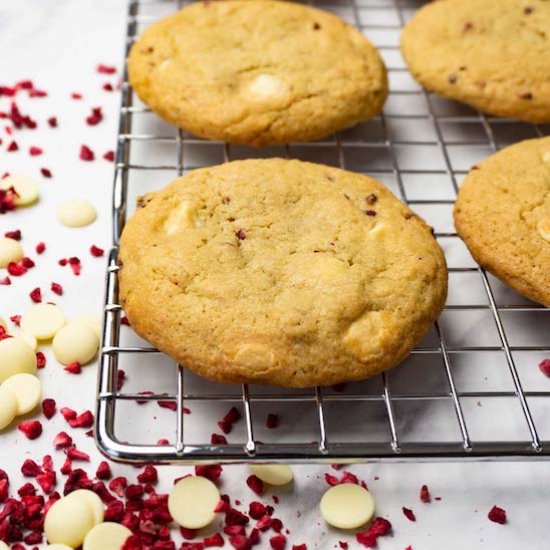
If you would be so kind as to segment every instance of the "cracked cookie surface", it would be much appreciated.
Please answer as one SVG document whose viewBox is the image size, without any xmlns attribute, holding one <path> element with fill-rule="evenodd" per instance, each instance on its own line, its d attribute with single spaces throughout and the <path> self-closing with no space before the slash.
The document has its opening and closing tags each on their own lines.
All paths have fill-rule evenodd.
<svg viewBox="0 0 550 550">
<path fill-rule="evenodd" d="M 417 12 L 402 31 L 401 49 L 406 62 L 415 79 L 426 88 L 448 98 L 460 101 L 495 116 L 512 117 L 531 122 L 550 122 L 550 3 L 546 0 L 441 0 L 426 5 Z"/>
<path fill-rule="evenodd" d="M 550 137 L 524 141 L 506 148 L 477 165 L 467 176 L 461 188 L 456 202 L 454 216 L 457 231 L 478 263 L 521 294 L 536 302 L 550 306 Z"/>
<path fill-rule="evenodd" d="M 271 384 L 292 387 L 309 387 L 362 379 L 390 368 L 406 357 L 414 345 L 422 338 L 444 305 L 448 277 L 443 253 L 431 233 L 431 228 L 375 179 L 330 167 L 288 159 L 241 160 L 195 171 L 142 198 L 139 208 L 124 228 L 120 249 L 120 297 L 129 321 L 137 333 L 187 367 L 208 379 L 226 382 Z"/>
<path fill-rule="evenodd" d="M 378 52 L 362 34 L 333 14 L 298 4 L 265 0 L 230 0 L 197 3 L 149 27 L 131 48 L 128 64 L 130 81 L 140 98 L 164 119 L 201 137 L 257 146 L 318 139 L 380 113 L 388 92 L 386 70 Z"/>
</svg>

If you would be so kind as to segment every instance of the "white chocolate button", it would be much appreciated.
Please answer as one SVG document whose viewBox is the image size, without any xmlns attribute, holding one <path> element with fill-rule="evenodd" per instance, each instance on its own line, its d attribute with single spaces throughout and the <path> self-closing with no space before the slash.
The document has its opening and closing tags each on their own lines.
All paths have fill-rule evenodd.
<svg viewBox="0 0 550 550">
<path fill-rule="evenodd" d="M 96 335 L 99 341 L 101 337 L 101 321 L 99 317 L 93 314 L 89 314 L 85 313 L 86 314 L 81 314 L 74 318 L 70 323 L 80 323 L 85 325 L 89 327 Z"/>
<path fill-rule="evenodd" d="M 259 74 L 248 86 L 249 95 L 253 97 L 261 100 L 275 97 L 279 97 L 285 94 L 287 89 L 285 83 L 280 79 L 272 75 L 266 74 Z"/>
<path fill-rule="evenodd" d="M 22 373 L 9 377 L 1 386 L 12 391 L 16 398 L 18 406 L 16 415 L 21 415 L 26 414 L 36 408 L 40 403 L 42 395 L 42 386 L 40 380 L 32 374 Z"/>
<path fill-rule="evenodd" d="M 59 307 L 52 304 L 41 303 L 34 306 L 30 309 L 22 316 L 20 324 L 22 329 L 32 334 L 39 340 L 50 340 L 66 322 L 65 316 L 63 312 Z"/>
<path fill-rule="evenodd" d="M 13 420 L 17 414 L 18 404 L 16 397 L 10 389 L 3 386 L 0 386 L 0 431 L 9 425 Z"/>
<path fill-rule="evenodd" d="M 0 550 L 9 550 L 9 549 L 8 545 L 4 542 L 0 540 Z"/>
<path fill-rule="evenodd" d="M 94 527 L 94 517 L 90 508 L 83 500 L 76 498 L 70 498 L 70 495 L 55 502 L 47 512 L 44 523 L 44 532 L 48 542 L 64 544 L 72 548 L 77 548 L 82 544 L 86 534 Z"/>
<path fill-rule="evenodd" d="M 248 465 L 253 474 L 266 483 L 276 486 L 286 485 L 293 480 L 293 472 L 290 466 L 281 464 L 274 464 L 270 465 Z"/>
<path fill-rule="evenodd" d="M 77 499 L 84 503 L 91 511 L 94 521 L 94 525 L 97 525 L 103 522 L 104 516 L 104 506 L 98 495 L 91 490 L 79 489 L 69 494 L 66 498 Z"/>
<path fill-rule="evenodd" d="M 7 323 L 5 321 L 1 316 L 0 318 L 0 326 L 4 328 L 5 329 L 7 329 Z"/>
<path fill-rule="evenodd" d="M 37 348 L 37 342 L 36 337 L 32 334 L 28 332 L 20 330 L 11 331 L 11 335 L 16 338 L 19 338 L 23 340 L 36 352 Z"/>
<path fill-rule="evenodd" d="M 47 545 L 45 548 L 45 550 L 73 550 L 71 547 L 64 544 L 50 544 L 52 545 Z"/>
<path fill-rule="evenodd" d="M 61 203 L 58 207 L 56 213 L 58 221 L 64 225 L 70 227 L 81 227 L 86 226 L 94 222 L 97 215 L 94 206 L 87 201 L 80 199 L 72 199 Z"/>
<path fill-rule="evenodd" d="M 63 364 L 67 365 L 76 361 L 83 365 L 93 359 L 98 349 L 99 343 L 98 338 L 92 329 L 81 323 L 69 323 L 60 329 L 56 334 L 52 342 L 52 349 L 58 361 Z"/>
<path fill-rule="evenodd" d="M 0 341 L 0 384 L 15 374 L 24 373 L 35 374 L 37 367 L 37 363 L 36 356 L 34 352 L 25 341 L 20 338 L 6 338 Z"/>
<path fill-rule="evenodd" d="M 15 175 L 11 175 L 0 181 L 0 189 L 8 189 L 13 186 L 18 196 L 13 199 L 16 206 L 25 206 L 33 203 L 39 198 L 39 189 L 36 183 L 29 178 Z"/>
<path fill-rule="evenodd" d="M 86 536 L 83 546 L 83 550 L 120 550 L 124 543 L 132 534 L 130 530 L 121 524 L 110 522 L 107 522 L 96 525 Z"/>
<path fill-rule="evenodd" d="M 215 484 L 206 478 L 198 476 L 189 476 L 180 480 L 173 488 L 169 496 L 168 502 L 168 506 L 170 513 L 175 521 L 181 526 L 191 529 L 199 529 L 207 526 L 213 521 L 216 515 L 214 511 L 220 499 L 220 494 Z"/>
<path fill-rule="evenodd" d="M 544 218 L 540 220 L 539 221 L 537 225 L 537 230 L 539 234 L 542 238 L 548 242 L 550 242 L 550 218 Z"/>
<path fill-rule="evenodd" d="M 13 239 L 9 238 L 2 237 L 0 240 L 0 268 L 6 268 L 10 262 L 17 262 L 23 258 L 24 254 L 23 249 L 19 242 Z"/>
<path fill-rule="evenodd" d="M 331 487 L 323 496 L 320 503 L 320 509 L 322 517 L 328 524 L 341 529 L 352 529 L 359 528 L 370 520 L 374 513 L 375 507 L 374 500 L 369 492 L 359 485 L 349 483 L 345 483 Z"/>
</svg>

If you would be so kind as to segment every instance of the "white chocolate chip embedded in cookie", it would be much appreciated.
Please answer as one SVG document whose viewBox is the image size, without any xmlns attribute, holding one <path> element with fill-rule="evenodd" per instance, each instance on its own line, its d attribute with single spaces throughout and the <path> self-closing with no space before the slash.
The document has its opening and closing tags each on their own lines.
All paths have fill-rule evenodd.
<svg viewBox="0 0 550 550">
<path fill-rule="evenodd" d="M 545 241 L 550 242 L 550 218 L 542 218 L 537 224 L 537 230 L 539 234 Z"/>
<path fill-rule="evenodd" d="M 201 227 L 200 219 L 198 217 L 198 208 L 197 204 L 191 201 L 186 201 L 184 200 L 175 208 L 169 214 L 164 225 L 164 229 L 169 236 L 183 229 L 191 227 Z"/>
<path fill-rule="evenodd" d="M 258 100 L 262 100 L 281 97 L 288 93 L 288 86 L 279 78 L 269 74 L 259 74 L 248 84 L 247 91 L 248 96 Z"/>
</svg>

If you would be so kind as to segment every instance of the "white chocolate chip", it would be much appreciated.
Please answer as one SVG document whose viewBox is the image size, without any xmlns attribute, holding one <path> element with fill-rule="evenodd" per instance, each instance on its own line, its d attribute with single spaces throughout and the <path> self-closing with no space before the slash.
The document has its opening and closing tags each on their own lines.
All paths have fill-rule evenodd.
<svg viewBox="0 0 550 550">
<path fill-rule="evenodd" d="M 537 224 L 537 230 L 539 234 L 545 241 L 550 242 L 550 218 L 542 218 Z"/>
<path fill-rule="evenodd" d="M 26 342 L 32 350 L 36 352 L 37 348 L 37 341 L 36 337 L 32 334 L 26 331 L 20 330 L 11 331 L 11 335 L 16 338 L 20 338 Z"/>
<path fill-rule="evenodd" d="M 542 151 L 542 159 L 544 163 L 550 163 L 550 149 L 549 149 Z"/>
<path fill-rule="evenodd" d="M 90 490 L 80 489 L 75 491 L 74 491 L 67 496 L 72 499 L 76 499 L 84 503 L 91 511 L 94 521 L 94 525 L 97 525 L 103 522 L 104 516 L 104 506 L 98 495 Z"/>
<path fill-rule="evenodd" d="M 189 476 L 182 479 L 173 487 L 168 500 L 168 506 L 170 513 L 175 521 L 180 525 L 186 528 L 193 529 L 199 529 L 207 526 L 214 520 L 215 516 L 214 510 L 220 499 L 220 494 L 216 486 L 209 480 L 203 477 L 195 476 Z"/>
<path fill-rule="evenodd" d="M 85 325 L 89 327 L 96 335 L 99 341 L 101 337 L 101 321 L 97 315 L 84 313 L 79 315 L 72 320 L 71 323 L 80 323 Z"/>
<path fill-rule="evenodd" d="M 67 365 L 76 361 L 82 365 L 86 364 L 94 358 L 98 349 L 99 343 L 98 337 L 90 327 L 82 323 L 76 323 L 72 322 L 62 327 L 55 335 L 52 342 L 52 349 L 58 361 L 63 364 Z"/>
<path fill-rule="evenodd" d="M 25 313 L 21 319 L 20 325 L 23 330 L 32 334 L 39 340 L 50 340 L 66 322 L 65 316 L 63 312 L 57 305 L 42 303 L 34 306 Z"/>
<path fill-rule="evenodd" d="M 249 467 L 253 474 L 266 483 L 275 486 L 281 486 L 290 483 L 293 479 L 293 472 L 290 466 L 281 464 L 263 465 L 257 465 L 251 464 Z"/>
<path fill-rule="evenodd" d="M 121 524 L 110 522 L 106 522 L 97 525 L 89 531 L 84 540 L 83 546 L 83 550 L 120 550 L 124 543 L 132 534 L 130 530 Z"/>
<path fill-rule="evenodd" d="M 68 200 L 59 205 L 56 212 L 58 221 L 64 225 L 70 227 L 81 227 L 86 226 L 94 222 L 97 216 L 94 206 L 87 201 L 80 199 L 71 199 L 73 200 Z"/>
<path fill-rule="evenodd" d="M 82 544 L 86 535 L 94 526 L 94 517 L 90 508 L 83 500 L 76 498 L 70 498 L 70 495 L 55 502 L 48 511 L 45 517 L 44 526 L 44 532 L 48 542 L 65 544 L 72 548 L 77 548 Z"/>
<path fill-rule="evenodd" d="M 52 545 L 47 545 L 45 548 L 45 550 L 73 550 L 71 547 L 64 544 L 50 544 Z M 0 550 L 2 550 L 1 547 Z"/>
<path fill-rule="evenodd" d="M 287 88 L 284 82 L 280 79 L 272 75 L 266 74 L 258 74 L 248 85 L 247 91 L 249 95 L 260 100 L 280 97 L 286 94 Z"/>
<path fill-rule="evenodd" d="M 0 389 L 0 431 L 9 425 L 13 420 L 17 414 L 18 405 L 17 398 L 10 389 L 1 384 Z"/>
<path fill-rule="evenodd" d="M 198 209 L 196 204 L 189 201 L 183 200 L 178 206 L 171 211 L 164 225 L 164 228 L 167 234 L 170 235 L 184 228 L 195 227 L 200 227 L 200 221 L 197 217 L 197 211 Z"/>
<path fill-rule="evenodd" d="M 11 175 L 0 181 L 0 188 L 5 190 L 13 187 L 18 195 L 13 199 L 16 206 L 25 206 L 33 203 L 39 198 L 39 189 L 36 183 L 31 179 L 21 176 Z"/>
<path fill-rule="evenodd" d="M 6 338 L 0 341 L 0 384 L 15 374 L 24 373 L 35 374 L 37 367 L 37 362 L 35 353 L 28 345 L 25 341 L 20 338 Z"/>
<path fill-rule="evenodd" d="M 17 416 L 27 414 L 39 405 L 42 397 L 42 386 L 40 380 L 32 374 L 25 373 L 21 373 L 12 376 L 3 383 L 1 387 L 9 390 L 15 395 L 17 402 Z"/>
<path fill-rule="evenodd" d="M 9 549 L 8 545 L 4 542 L 0 540 L 0 550 L 9 550 Z"/>
<path fill-rule="evenodd" d="M 359 485 L 349 483 L 345 483 L 331 487 L 323 496 L 320 503 L 320 509 L 322 517 L 328 524 L 341 529 L 355 529 L 360 527 L 366 523 L 372 518 L 375 508 L 374 500 L 369 492 Z"/>
<path fill-rule="evenodd" d="M 23 249 L 19 242 L 13 239 L 2 237 L 0 240 L 0 268 L 6 268 L 10 262 L 17 262 L 23 258 L 24 254 Z"/>
</svg>

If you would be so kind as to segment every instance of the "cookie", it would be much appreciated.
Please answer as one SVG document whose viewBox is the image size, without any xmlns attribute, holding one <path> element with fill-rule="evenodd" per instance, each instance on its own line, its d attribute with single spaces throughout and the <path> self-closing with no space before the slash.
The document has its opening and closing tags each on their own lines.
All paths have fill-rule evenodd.
<svg viewBox="0 0 550 550">
<path fill-rule="evenodd" d="M 295 3 L 260 0 L 229 1 L 195 3 L 149 27 L 131 48 L 128 64 L 130 82 L 140 98 L 165 120 L 204 138 L 257 146 L 316 140 L 378 114 L 381 110 L 388 91 L 386 71 L 378 52 L 362 34 L 335 15 Z"/>
<path fill-rule="evenodd" d="M 406 62 L 415 79 L 426 88 L 448 98 L 460 101 L 491 115 L 516 118 L 537 123 L 550 122 L 550 2 L 543 0 L 443 0 L 428 4 L 420 9 L 402 31 L 401 49 Z"/>
<path fill-rule="evenodd" d="M 234 383 L 254 383 L 296 387 L 327 385 L 366 378 L 391 367 L 404 359 L 441 311 L 446 297 L 447 275 L 444 257 L 428 226 L 375 179 L 334 168 L 295 160 L 264 159 L 237 161 L 210 168 L 199 169 L 142 198 L 138 209 L 125 226 L 120 245 L 120 300 L 130 322 L 138 334 L 188 368 L 211 380 Z"/>
<path fill-rule="evenodd" d="M 550 307 L 550 137 L 524 141 L 506 148 L 490 157 L 472 169 L 463 183 L 455 205 L 454 218 L 457 231 L 478 263 L 504 282 L 529 299 Z"/>
</svg>

